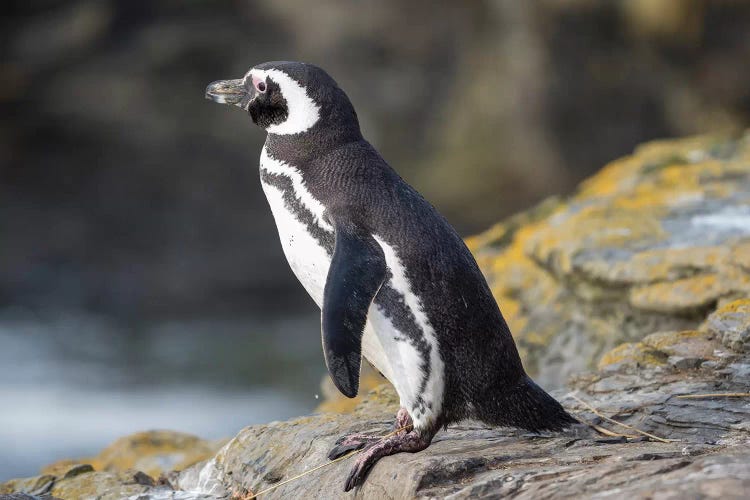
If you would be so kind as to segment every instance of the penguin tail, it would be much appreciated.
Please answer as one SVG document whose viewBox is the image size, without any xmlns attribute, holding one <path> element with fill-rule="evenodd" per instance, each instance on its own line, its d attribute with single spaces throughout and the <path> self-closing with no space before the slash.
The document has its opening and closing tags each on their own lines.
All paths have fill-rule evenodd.
<svg viewBox="0 0 750 500">
<path fill-rule="evenodd" d="M 564 410 L 560 403 L 547 393 L 532 380 L 525 375 L 511 388 L 507 388 L 495 397 L 484 401 L 491 405 L 484 405 L 485 415 L 480 415 L 480 419 L 495 425 L 518 427 L 534 432 L 546 430 L 551 431 L 560 431 L 578 422 L 574 417 Z"/>
</svg>

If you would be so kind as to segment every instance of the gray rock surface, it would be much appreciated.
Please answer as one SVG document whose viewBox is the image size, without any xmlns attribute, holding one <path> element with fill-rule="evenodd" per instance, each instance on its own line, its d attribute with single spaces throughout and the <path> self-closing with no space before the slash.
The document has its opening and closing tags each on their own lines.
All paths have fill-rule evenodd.
<svg viewBox="0 0 750 500">
<path fill-rule="evenodd" d="M 732 138 L 707 136 L 654 142 L 639 146 L 632 155 L 615 160 L 581 184 L 575 195 L 565 200 L 553 200 L 499 224 L 469 242 L 507 319 L 527 368 L 544 387 L 561 387 L 567 378 L 585 369 L 621 361 L 606 353 L 625 342 L 632 345 L 645 343 L 660 356 L 639 358 L 641 364 L 666 362 L 687 368 L 711 357 L 693 342 L 678 341 L 677 332 L 696 331 L 710 315 L 715 334 L 730 350 L 746 349 L 750 329 L 745 312 L 750 305 L 740 300 L 750 298 L 750 132 Z"/>
<path fill-rule="evenodd" d="M 719 369 L 682 371 L 671 369 L 649 369 L 637 374 L 615 373 L 594 375 L 575 381 L 578 396 L 609 416 L 671 441 L 666 443 L 636 438 L 608 438 L 582 425 L 560 435 L 532 435 L 510 429 L 490 429 L 470 424 L 452 427 L 438 434 L 432 446 L 422 453 L 387 457 L 376 465 L 365 484 L 354 494 L 343 494 L 342 484 L 352 462 L 338 463 L 274 490 L 266 498 L 292 498 L 312 494 L 319 498 L 489 498 L 503 495 L 529 499 L 576 496 L 654 498 L 685 494 L 721 498 L 741 498 L 750 489 L 750 398 L 679 399 L 676 395 L 715 392 L 738 392 L 750 386 L 750 358 L 728 355 Z M 353 430 L 386 434 L 396 405 L 386 390 L 372 395 L 351 415 L 321 415 L 245 429 L 210 461 L 179 474 L 178 486 L 219 495 L 249 489 L 256 492 L 325 462 L 325 454 L 338 435 Z M 559 395 L 563 403 L 581 418 L 626 434 L 637 434 L 627 429 L 614 428 L 586 410 L 570 395 Z"/>
<path fill-rule="evenodd" d="M 364 485 L 353 493 L 343 493 L 343 482 L 353 461 L 339 462 L 275 489 L 260 498 L 486 498 L 509 497 L 525 499 L 579 497 L 598 498 L 746 498 L 750 485 L 750 397 L 681 399 L 678 395 L 723 392 L 740 392 L 750 386 L 750 356 L 726 353 L 713 368 L 682 371 L 669 367 L 650 367 L 637 373 L 605 372 L 578 377 L 571 393 L 556 395 L 581 419 L 634 437 L 605 436 L 582 424 L 560 434 L 534 435 L 511 429 L 490 429 L 470 422 L 439 433 L 431 447 L 421 453 L 397 455 L 383 459 L 375 466 Z M 63 499 L 86 493 L 78 498 L 129 498 L 143 500 L 244 498 L 327 462 L 326 452 L 339 435 L 353 431 L 387 434 L 397 404 L 391 388 L 385 387 L 371 393 L 350 415 L 321 414 L 245 428 L 210 459 L 178 473 L 171 473 L 154 485 L 136 481 L 133 474 L 85 471 L 69 476 L 34 478 L 25 481 L 29 492 L 50 493 Z M 587 410 L 576 397 L 597 408 L 601 413 L 670 441 L 660 442 L 646 439 L 631 430 L 612 426 Z"/>
</svg>

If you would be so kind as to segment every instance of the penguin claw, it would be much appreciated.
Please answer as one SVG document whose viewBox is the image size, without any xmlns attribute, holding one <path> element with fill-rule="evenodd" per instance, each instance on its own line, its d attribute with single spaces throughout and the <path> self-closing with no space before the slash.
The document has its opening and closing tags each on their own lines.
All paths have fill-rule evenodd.
<svg viewBox="0 0 750 500">
<path fill-rule="evenodd" d="M 344 435 L 342 436 L 341 436 L 336 440 L 334 444 L 337 446 L 343 443 L 348 437 L 349 436 Z"/>
<path fill-rule="evenodd" d="M 352 435 L 346 435 L 341 437 L 335 442 L 335 446 L 330 450 L 327 456 L 329 460 L 334 460 L 346 454 L 377 442 L 380 438 L 376 436 L 372 436 L 357 434 Z"/>
<path fill-rule="evenodd" d="M 378 459 L 372 460 L 372 457 L 364 456 L 357 460 L 350 472 L 345 483 L 344 491 L 347 492 L 362 484 L 368 473 L 377 460 Z"/>
<path fill-rule="evenodd" d="M 344 445 L 338 445 L 330 450 L 327 456 L 329 460 L 334 460 L 352 451 L 357 450 L 362 448 L 367 443 L 361 442 L 363 443 L 355 443 Z"/>
</svg>

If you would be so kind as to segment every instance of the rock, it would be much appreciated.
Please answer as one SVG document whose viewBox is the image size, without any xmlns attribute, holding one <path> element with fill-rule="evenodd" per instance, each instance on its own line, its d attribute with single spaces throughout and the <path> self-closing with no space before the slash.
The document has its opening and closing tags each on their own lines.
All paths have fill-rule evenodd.
<svg viewBox="0 0 750 500">
<path fill-rule="evenodd" d="M 562 433 L 535 435 L 512 429 L 489 429 L 474 423 L 459 424 L 439 433 L 431 447 L 417 454 L 402 454 L 385 458 L 374 467 L 365 484 L 353 494 L 341 491 L 352 460 L 332 464 L 285 485 L 281 482 L 328 462 L 325 455 L 338 435 L 354 431 L 387 434 L 398 400 L 388 385 L 369 393 L 351 414 L 322 414 L 245 428 L 210 459 L 169 477 L 169 483 L 151 486 L 148 481 L 139 481 L 132 473 L 90 472 L 57 480 L 50 493 L 61 498 L 77 498 L 88 495 L 103 498 L 137 498 L 142 500 L 243 498 L 275 485 L 281 485 L 261 498 L 448 498 L 459 499 L 508 495 L 524 499 L 544 498 L 553 490 L 555 496 L 668 498 L 675 493 L 700 492 L 725 498 L 741 498 L 750 484 L 750 441 L 745 424 L 750 420 L 750 405 L 747 398 L 717 398 L 679 399 L 678 395 L 711 392 L 735 392 L 747 387 L 747 380 L 715 370 L 695 371 L 691 376 L 645 364 L 636 375 L 602 372 L 579 377 L 573 383 L 576 394 L 556 394 L 563 404 L 579 418 L 630 435 L 635 438 L 602 437 L 583 424 Z M 644 440 L 632 430 L 613 427 L 600 419 L 575 399 L 574 395 L 612 418 L 668 440 L 664 442 Z M 749 364 L 750 356 L 742 354 L 732 364 Z"/>
<path fill-rule="evenodd" d="M 652 347 L 637 344 L 645 337 L 655 332 L 697 331 L 703 322 L 719 305 L 750 296 L 750 134 L 731 139 L 704 137 L 650 143 L 638 148 L 633 155 L 617 160 L 581 185 L 577 193 L 567 201 L 552 200 L 520 217 L 500 224 L 468 241 L 479 261 L 509 323 L 528 367 L 544 386 L 559 386 L 583 366 L 594 367 L 603 354 L 626 341 L 631 344 L 603 360 L 609 365 L 620 356 L 632 363 L 662 363 L 667 360 Z M 711 316 L 708 324 L 722 330 L 721 343 L 735 351 L 746 349 L 747 325 L 734 317 L 731 309 Z M 685 340 L 685 348 L 699 349 L 694 342 Z M 704 352 L 693 359 L 708 359 L 710 353 Z M 718 325 L 725 320 L 735 326 Z"/>
<path fill-rule="evenodd" d="M 67 477 L 75 471 L 87 466 L 91 470 L 114 472 L 122 472 L 133 469 L 157 478 L 162 473 L 174 470 L 181 470 L 213 455 L 223 443 L 204 440 L 195 436 L 179 432 L 158 430 L 138 433 L 121 438 L 106 448 L 97 456 L 86 460 L 89 465 L 78 465 L 80 461 L 63 460 L 44 467 L 43 472 Z"/>
<path fill-rule="evenodd" d="M 399 398 L 386 383 L 365 394 L 347 414 L 330 413 L 348 408 L 333 399 L 321 407 L 329 412 L 245 428 L 223 445 L 164 431 L 125 437 L 88 462 L 64 461 L 45 469 L 46 475 L 0 484 L 0 493 L 49 494 L 63 498 L 132 498 L 141 500 L 247 498 L 273 487 L 261 498 L 490 498 L 505 495 L 523 499 L 558 497 L 678 498 L 693 497 L 745 498 L 750 484 L 750 397 L 704 396 L 708 394 L 745 393 L 750 385 L 750 353 L 747 348 L 747 330 L 750 320 L 747 255 L 750 227 L 743 203 L 750 199 L 750 136 L 728 141 L 703 138 L 647 145 L 630 157 L 614 163 L 582 186 L 578 194 L 567 202 L 553 200 L 512 219 L 471 240 L 529 364 L 546 381 L 577 371 L 568 381 L 573 393 L 553 393 L 582 423 L 562 433 L 536 435 L 513 429 L 490 429 L 471 421 L 441 431 L 427 451 L 386 457 L 374 467 L 364 485 L 352 494 L 341 491 L 352 460 L 330 463 L 325 455 L 338 437 L 349 432 L 389 433 Z M 370 371 L 365 383 L 374 384 L 380 379 Z M 601 415 L 615 419 L 629 427 L 616 426 Z M 595 364 L 599 370 L 581 373 L 585 366 Z M 611 429 L 605 436 L 594 430 L 594 426 Z M 157 473 L 181 467 L 156 480 Z"/>
<path fill-rule="evenodd" d="M 598 364 L 600 370 L 616 371 L 628 369 L 638 369 L 643 365 L 649 365 L 656 366 L 666 362 L 664 353 L 652 348 L 641 342 L 636 343 L 624 343 L 603 355 Z"/>
<path fill-rule="evenodd" d="M 699 358 L 695 358 L 680 356 L 670 356 L 667 361 L 673 367 L 679 370 L 695 369 L 701 366 L 703 362 L 703 360 Z"/>
<path fill-rule="evenodd" d="M 659 332 L 651 334 L 645 337 L 642 342 L 646 345 L 669 356 L 677 356 L 686 358 L 707 359 L 712 356 L 715 349 L 720 346 L 714 341 L 712 336 L 700 331 L 684 331 L 682 332 Z"/>
<path fill-rule="evenodd" d="M 136 481 L 133 472 L 91 472 L 68 478 L 63 478 L 55 482 L 54 486 L 50 491 L 52 495 L 65 499 L 96 498 L 100 500 L 119 500 L 148 492 L 151 488 Z"/>
<path fill-rule="evenodd" d="M 48 495 L 40 496 L 31 495 L 24 493 L 13 493 L 11 494 L 0 494 L 0 500 L 61 500 L 54 497 Z"/>
<path fill-rule="evenodd" d="M 95 498 L 101 500 L 120 500 L 124 498 L 135 497 L 146 494 L 151 497 L 161 495 L 171 495 L 163 498 L 179 498 L 182 493 L 174 492 L 170 486 L 163 482 L 157 482 L 142 472 L 133 470 L 113 472 L 103 471 L 94 471 L 89 464 L 86 468 L 80 467 L 71 469 L 71 473 L 60 476 L 43 475 L 31 478 L 11 480 L 0 485 L 0 500 L 7 498 L 2 494 L 29 495 L 25 497 L 17 496 L 18 500 L 25 499 L 36 499 L 53 500 L 57 498 L 64 499 L 82 499 Z M 190 496 L 189 498 L 202 498 L 199 496 Z"/>
<path fill-rule="evenodd" d="M 657 366 L 667 364 L 679 369 L 697 368 L 710 359 L 714 359 L 714 352 L 720 345 L 711 333 L 700 331 L 685 331 L 681 332 L 659 332 L 648 335 L 639 343 L 624 343 L 602 356 L 598 364 L 599 369 L 611 371 L 629 371 L 636 370 L 645 365 Z"/>
<path fill-rule="evenodd" d="M 705 328 L 720 337 L 724 346 L 738 352 L 750 352 L 750 299 L 744 299 L 731 302 L 717 310 L 707 318 Z M 746 257 L 750 260 L 750 247 L 748 247 Z"/>
<path fill-rule="evenodd" d="M 63 477 L 63 479 L 68 479 L 84 473 L 93 472 L 94 468 L 89 464 L 81 464 L 73 467 L 68 470 Z"/>
<path fill-rule="evenodd" d="M 484 495 L 513 494 L 523 498 L 538 498 L 551 487 L 561 497 L 619 490 L 647 494 L 667 490 L 652 478 L 668 474 L 669 484 L 685 482 L 684 487 L 724 489 L 726 495 L 737 494 L 750 477 L 750 471 L 742 468 L 743 461 L 750 459 L 747 433 L 732 426 L 750 416 L 746 400 L 677 400 L 676 394 L 737 389 L 736 385 L 712 372 L 694 379 L 646 368 L 638 377 L 624 378 L 618 374 L 599 374 L 577 385 L 582 397 L 605 413 L 657 435 L 678 441 L 664 443 L 635 440 L 600 443 L 600 437 L 581 425 L 561 435 L 537 436 L 509 429 L 489 429 L 471 424 L 456 426 L 439 434 L 430 449 L 415 455 L 404 454 L 386 458 L 375 467 L 356 497 L 369 498 L 409 498 L 420 496 L 435 498 L 473 498 Z M 183 473 L 178 484 L 187 490 L 202 491 L 198 478 L 210 478 L 214 494 L 219 495 L 247 489 L 257 492 L 326 462 L 325 454 L 338 435 L 350 431 L 388 432 L 392 413 L 396 410 L 395 398 L 383 388 L 361 404 L 353 415 L 322 415 L 245 429 L 210 461 Z M 307 477 L 274 490 L 267 498 L 290 498 L 312 493 L 323 498 L 347 498 L 340 489 L 350 464 L 344 463 L 325 468 Z M 561 396 L 562 403 L 589 422 L 595 418 L 570 397 Z M 646 489 L 641 488 L 644 481 L 651 485 Z M 585 474 L 587 481 L 575 480 Z"/>
<path fill-rule="evenodd" d="M 183 470 L 196 463 L 213 457 L 225 441 L 209 441 L 184 433 L 160 430 L 137 433 L 117 440 L 95 457 L 84 460 L 61 460 L 42 469 L 43 475 L 32 478 L 12 480 L 0 485 L 0 493 L 23 493 L 34 496 L 49 495 L 65 499 L 79 498 L 120 499 L 149 492 L 161 492 L 169 489 L 167 481 L 157 481 L 153 480 L 169 472 Z"/>
<path fill-rule="evenodd" d="M 53 486 L 55 479 L 53 475 L 44 474 L 37 477 L 11 480 L 0 485 L 0 494 L 8 494 L 13 493 L 26 494 L 34 496 L 47 494 Z"/>
</svg>

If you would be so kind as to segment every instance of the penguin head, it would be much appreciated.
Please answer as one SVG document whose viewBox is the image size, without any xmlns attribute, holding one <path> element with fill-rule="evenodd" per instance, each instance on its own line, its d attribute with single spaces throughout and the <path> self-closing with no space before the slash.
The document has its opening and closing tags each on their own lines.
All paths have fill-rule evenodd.
<svg viewBox="0 0 750 500">
<path fill-rule="evenodd" d="M 283 135 L 301 134 L 316 128 L 355 129 L 359 131 L 356 113 L 347 96 L 324 70 L 311 64 L 285 61 L 281 62 L 268 62 L 252 67 L 241 79 L 219 80 L 208 85 L 205 94 L 206 98 L 218 103 L 234 105 L 247 111 L 254 123 L 272 134 Z"/>
</svg>

